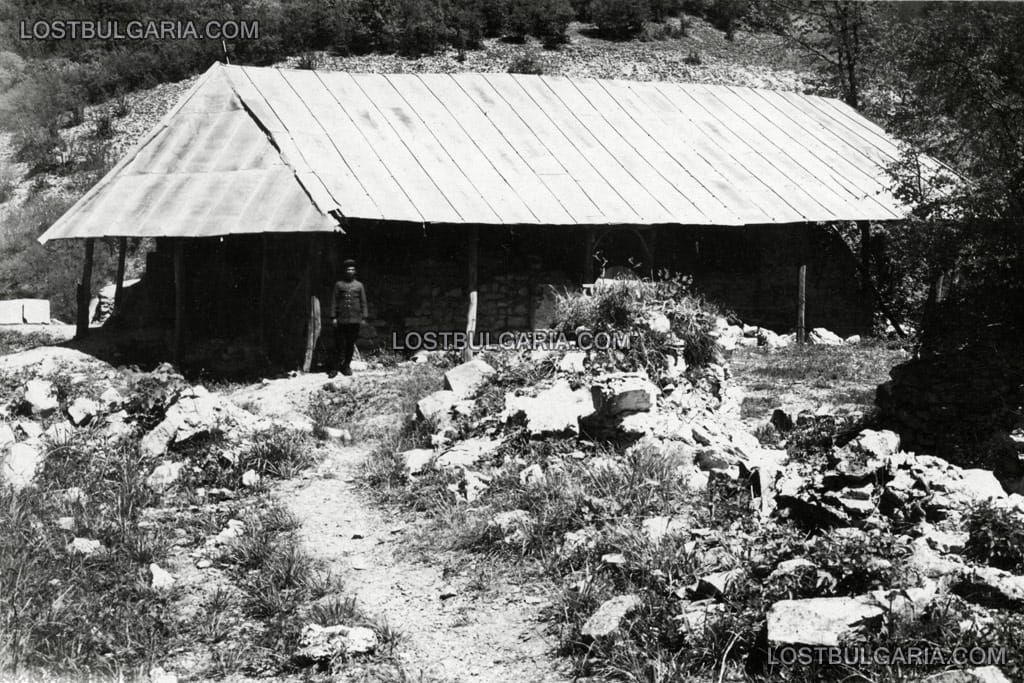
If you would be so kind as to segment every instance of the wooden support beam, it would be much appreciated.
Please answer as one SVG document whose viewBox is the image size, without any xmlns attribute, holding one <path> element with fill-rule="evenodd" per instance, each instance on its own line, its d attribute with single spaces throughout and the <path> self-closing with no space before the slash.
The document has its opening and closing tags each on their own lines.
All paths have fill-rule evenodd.
<svg viewBox="0 0 1024 683">
<path fill-rule="evenodd" d="M 316 348 L 321 332 L 321 312 L 319 300 L 314 291 L 314 284 L 318 270 L 317 265 L 319 253 L 316 235 L 310 235 L 309 240 L 309 248 L 306 265 L 304 283 L 306 299 L 309 303 L 306 330 L 306 343 L 302 370 L 305 374 L 311 371 Z"/>
<path fill-rule="evenodd" d="M 807 342 L 806 329 L 806 280 L 807 266 L 802 264 L 799 268 L 798 283 L 798 299 L 797 322 L 797 329 L 796 334 L 798 343 L 803 344 Z"/>
<path fill-rule="evenodd" d="M 186 291 L 183 259 L 184 241 L 181 237 L 174 240 L 173 255 L 173 268 L 175 299 L 175 311 L 173 344 L 172 355 L 174 364 L 179 367 L 183 354 L 185 329 L 185 299 Z"/>
<path fill-rule="evenodd" d="M 865 331 L 870 335 L 873 331 L 874 314 L 875 306 L 871 278 L 870 237 L 870 223 L 862 220 L 859 224 L 860 232 L 860 266 L 862 273 L 862 292 L 861 290 Z"/>
<path fill-rule="evenodd" d="M 81 280 L 78 284 L 77 293 L 76 339 L 82 339 L 87 336 L 89 327 L 89 311 L 91 296 L 91 286 L 94 249 L 94 238 L 86 238 Z"/>
<path fill-rule="evenodd" d="M 114 308 L 113 312 L 115 315 L 121 312 L 123 304 L 123 287 L 125 271 L 127 246 L 127 237 L 120 237 L 118 240 L 118 260 L 115 287 Z"/>
<path fill-rule="evenodd" d="M 583 260 L 583 269 L 582 284 L 592 284 L 594 281 L 594 264 L 595 232 L 595 228 L 585 228 L 585 238 Z"/>
<path fill-rule="evenodd" d="M 468 306 L 466 327 L 467 345 L 464 350 L 464 360 L 472 360 L 474 351 L 471 347 L 476 332 L 478 300 L 478 270 L 479 248 L 479 230 L 478 226 L 472 226 L 470 230 L 467 242 L 467 260 L 468 264 L 467 277 Z"/>
<path fill-rule="evenodd" d="M 267 236 L 265 232 L 260 236 L 261 242 L 261 259 L 259 277 L 259 297 L 258 320 L 260 348 L 265 352 L 267 351 L 266 336 L 266 327 L 265 322 L 266 318 L 267 296 L 268 258 Z"/>
<path fill-rule="evenodd" d="M 312 365 L 316 348 L 321 332 L 321 311 L 319 298 L 315 296 L 311 296 L 309 302 L 309 313 L 307 327 L 307 331 L 305 352 L 302 370 L 306 373 L 310 372 Z"/>
</svg>

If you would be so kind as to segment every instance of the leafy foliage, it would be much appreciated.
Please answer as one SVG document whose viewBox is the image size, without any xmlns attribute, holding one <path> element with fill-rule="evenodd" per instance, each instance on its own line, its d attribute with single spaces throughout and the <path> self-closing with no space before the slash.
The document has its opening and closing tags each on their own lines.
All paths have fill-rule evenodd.
<svg viewBox="0 0 1024 683">
<path fill-rule="evenodd" d="M 973 559 L 998 568 L 1008 570 L 1018 574 L 1024 571 L 1024 532 L 1019 515 L 1010 510 L 995 507 L 989 503 L 982 503 L 971 510 L 966 522 L 967 530 L 969 535 L 964 554 Z"/>
<path fill-rule="evenodd" d="M 715 352 L 715 322 L 720 313 L 716 307 L 691 292 L 689 279 L 664 273 L 659 280 L 618 280 L 596 286 L 592 294 L 572 293 L 561 295 L 557 298 L 553 327 L 569 336 L 582 332 L 607 334 L 613 337 L 625 335 L 628 340 L 624 348 L 605 351 L 607 363 L 627 369 L 645 368 L 652 377 L 661 376 L 679 347 L 688 366 L 702 366 L 711 362 Z M 663 314 L 669 322 L 669 330 L 665 331 L 651 324 L 651 315 Z"/>
</svg>

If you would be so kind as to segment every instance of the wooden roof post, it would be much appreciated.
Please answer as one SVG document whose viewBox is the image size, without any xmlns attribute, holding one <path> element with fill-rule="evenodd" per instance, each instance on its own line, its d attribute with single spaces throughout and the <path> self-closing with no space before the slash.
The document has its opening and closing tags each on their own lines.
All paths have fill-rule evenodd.
<svg viewBox="0 0 1024 683">
<path fill-rule="evenodd" d="M 265 318 L 267 302 L 268 249 L 267 246 L 267 234 L 263 233 L 260 237 L 261 241 L 261 245 L 259 281 L 259 300 L 258 319 L 260 348 L 263 352 L 267 352 Z"/>
<path fill-rule="evenodd" d="M 116 316 L 121 310 L 123 305 L 123 287 L 125 272 L 127 245 L 127 237 L 120 237 L 118 241 L 118 259 L 113 312 Z"/>
<path fill-rule="evenodd" d="M 76 338 L 81 339 L 87 336 L 89 325 L 89 311 L 91 295 L 91 285 L 94 249 L 94 238 L 86 238 L 85 243 L 81 282 L 78 283 L 77 298 Z"/>
<path fill-rule="evenodd" d="M 807 339 L 806 334 L 806 322 L 805 318 L 806 310 L 806 280 L 807 266 L 803 264 L 799 266 L 798 285 L 798 300 L 797 323 L 796 337 L 797 343 L 802 344 L 806 343 Z"/>
<path fill-rule="evenodd" d="M 470 227 L 469 238 L 467 242 L 468 270 L 467 290 L 468 294 L 468 305 L 466 329 L 467 343 L 463 355 L 465 361 L 473 359 L 473 350 L 471 346 L 475 335 L 477 322 L 478 286 L 479 227 L 474 225 Z"/>
<path fill-rule="evenodd" d="M 305 289 L 306 299 L 309 303 L 305 353 L 302 368 L 303 373 L 311 372 L 316 347 L 321 333 L 321 313 L 319 300 L 314 289 L 314 282 L 315 276 L 319 269 L 316 267 L 319 254 L 317 235 L 309 235 L 309 249 L 305 273 Z"/>
<path fill-rule="evenodd" d="M 595 229 L 591 227 L 585 228 L 585 236 L 584 255 L 582 284 L 592 284 L 594 280 L 594 270 L 593 265 L 595 242 Z"/>
<path fill-rule="evenodd" d="M 862 220 L 859 224 L 860 230 L 860 253 L 862 276 L 862 285 L 861 290 L 865 331 L 869 335 L 873 332 L 874 314 L 873 288 L 871 283 L 870 256 L 870 223 Z"/>
<path fill-rule="evenodd" d="M 185 318 L 185 284 L 184 277 L 183 256 L 184 238 L 178 238 L 174 240 L 173 263 L 173 268 L 175 299 L 175 311 L 173 345 L 172 351 L 174 364 L 180 366 L 183 351 Z"/>
</svg>

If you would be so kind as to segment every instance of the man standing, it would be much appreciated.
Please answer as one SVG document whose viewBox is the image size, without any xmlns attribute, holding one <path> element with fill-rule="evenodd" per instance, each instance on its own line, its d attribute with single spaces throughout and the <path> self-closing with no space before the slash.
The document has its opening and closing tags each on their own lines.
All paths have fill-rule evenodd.
<svg viewBox="0 0 1024 683">
<path fill-rule="evenodd" d="M 342 263 L 342 279 L 333 285 L 331 306 L 335 345 L 336 362 L 341 361 L 341 373 L 347 376 L 352 374 L 351 363 L 361 326 L 368 319 L 368 309 L 365 291 L 363 284 L 356 280 L 356 265 L 354 260 L 348 259 Z M 332 368 L 331 376 L 337 371 Z"/>
</svg>

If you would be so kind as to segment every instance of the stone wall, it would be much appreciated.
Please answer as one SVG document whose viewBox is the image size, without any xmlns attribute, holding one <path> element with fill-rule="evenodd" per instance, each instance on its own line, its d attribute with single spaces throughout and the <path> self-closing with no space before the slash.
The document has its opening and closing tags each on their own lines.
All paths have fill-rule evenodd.
<svg viewBox="0 0 1024 683">
<path fill-rule="evenodd" d="M 243 338 L 265 345 L 272 358 L 289 359 L 302 351 L 310 295 L 318 296 L 324 321 L 330 318 L 330 293 L 345 258 L 357 260 L 359 278 L 367 288 L 371 324 L 364 329 L 363 342 L 389 346 L 394 336 L 413 331 L 464 331 L 467 311 L 467 227 L 367 224 L 346 225 L 344 234 L 240 236 L 188 240 L 185 245 L 187 333 L 192 340 Z M 826 327 L 844 335 L 866 331 L 868 319 L 852 256 L 835 236 L 816 226 L 788 225 L 729 228 L 658 227 L 653 245 L 654 269 L 692 275 L 696 289 L 748 322 L 785 333 L 793 328 L 796 316 L 798 265 L 807 263 L 807 328 Z M 555 291 L 576 288 L 583 281 L 585 229 L 559 226 L 513 227 L 480 226 L 477 330 L 492 332 L 546 327 L 550 323 Z M 173 243 L 158 239 L 156 251 L 150 254 L 145 281 L 133 298 L 138 304 L 123 317 L 166 330 L 174 327 Z M 649 274 L 643 243 L 634 231 L 597 231 L 599 238 L 593 274 L 600 276 L 602 268 L 634 268 L 639 275 Z M 259 330 L 262 303 L 264 330 Z M 261 286 L 260 271 L 267 271 Z"/>
<path fill-rule="evenodd" d="M 870 301 L 861 288 L 856 261 L 839 237 L 818 225 L 767 225 L 736 228 L 666 228 L 659 231 L 657 239 L 659 266 L 692 275 L 696 290 L 735 313 L 744 323 L 766 327 L 780 333 L 796 329 L 799 266 L 807 265 L 806 294 L 806 328 L 824 327 L 845 336 L 870 332 L 872 315 Z"/>
</svg>

